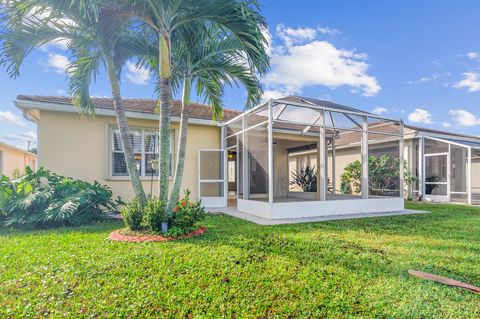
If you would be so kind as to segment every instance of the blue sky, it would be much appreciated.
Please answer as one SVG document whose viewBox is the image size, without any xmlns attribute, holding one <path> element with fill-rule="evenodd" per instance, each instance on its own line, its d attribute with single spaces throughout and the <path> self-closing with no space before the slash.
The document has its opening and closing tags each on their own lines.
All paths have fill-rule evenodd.
<svg viewBox="0 0 480 319">
<path fill-rule="evenodd" d="M 272 58 L 272 68 L 263 80 L 266 97 L 277 97 L 287 94 L 295 94 L 326 99 L 369 111 L 374 111 L 393 118 L 400 118 L 409 124 L 475 135 L 480 135 L 480 22 L 478 16 L 480 1 L 365 1 L 278 1 L 262 1 L 263 11 L 269 25 L 270 51 Z M 21 113 L 12 105 L 17 94 L 64 95 L 69 91 L 63 69 L 68 62 L 62 43 L 45 47 L 32 53 L 24 63 L 20 78 L 13 80 L 9 78 L 4 70 L 0 70 L 0 140 L 25 148 L 28 140 L 34 140 L 36 129 L 33 124 L 23 119 Z M 122 87 L 124 97 L 154 98 L 152 80 L 147 72 L 127 66 L 124 72 Z M 226 106 L 230 108 L 242 109 L 245 98 L 244 90 L 236 88 L 228 90 L 225 98 Z M 109 96 L 110 92 L 105 77 L 101 75 L 91 89 L 92 95 Z"/>
</svg>

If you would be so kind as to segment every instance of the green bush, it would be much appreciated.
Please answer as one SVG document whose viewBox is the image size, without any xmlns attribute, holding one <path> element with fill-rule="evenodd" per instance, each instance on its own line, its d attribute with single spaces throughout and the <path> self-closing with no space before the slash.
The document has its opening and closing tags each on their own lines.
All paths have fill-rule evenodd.
<svg viewBox="0 0 480 319">
<path fill-rule="evenodd" d="M 373 156 L 368 156 L 368 184 L 370 192 L 370 195 L 384 195 L 394 191 L 403 192 L 403 187 L 398 186 L 400 167 L 400 158 L 393 158 L 385 154 L 379 157 Z M 342 193 L 353 193 L 357 194 L 361 192 L 361 185 L 362 167 L 361 162 L 357 160 L 347 165 L 344 170 L 341 176 L 341 185 Z M 408 171 L 406 161 L 404 161 L 404 183 L 412 183 L 416 181 L 416 178 Z"/>
<path fill-rule="evenodd" d="M 125 224 L 129 229 L 134 230 L 139 230 L 141 227 L 143 216 L 143 209 L 140 204 L 140 203 L 136 197 L 135 199 L 129 202 L 123 207 L 121 211 L 121 215 Z"/>
<path fill-rule="evenodd" d="M 25 227 L 44 228 L 85 224 L 106 218 L 106 212 L 116 210 L 117 206 L 122 201 L 112 201 L 112 193 L 109 188 L 96 182 L 92 184 L 82 181 L 57 175 L 40 167 L 35 173 L 27 166 L 24 177 L 11 181 L 7 176 L 2 176 L 0 183 L 0 217 L 6 227 Z"/>
<path fill-rule="evenodd" d="M 177 236 L 183 234 L 188 233 L 194 230 L 198 227 L 198 223 L 204 220 L 206 213 L 200 202 L 196 203 L 191 202 L 190 197 L 190 192 L 191 191 L 187 190 L 184 197 L 179 200 L 173 211 L 170 228 L 168 234 L 172 236 Z"/>
<path fill-rule="evenodd" d="M 145 223 L 149 229 L 155 232 L 161 232 L 161 226 L 162 222 L 168 222 L 169 219 L 165 209 L 165 205 L 161 200 L 154 196 L 154 197 L 148 199 L 147 204 L 144 211 L 144 217 Z"/>
</svg>

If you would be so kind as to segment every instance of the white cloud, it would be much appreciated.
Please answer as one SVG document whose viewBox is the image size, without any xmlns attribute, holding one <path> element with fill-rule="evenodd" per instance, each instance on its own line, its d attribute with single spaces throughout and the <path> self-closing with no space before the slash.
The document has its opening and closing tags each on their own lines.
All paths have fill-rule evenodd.
<svg viewBox="0 0 480 319">
<path fill-rule="evenodd" d="M 431 124 L 433 123 L 432 116 L 429 111 L 423 109 L 417 108 L 416 108 L 414 112 L 413 112 L 408 115 L 408 120 L 413 123 Z"/>
<path fill-rule="evenodd" d="M 67 57 L 63 55 L 51 53 L 48 53 L 48 56 L 47 60 L 40 60 L 40 64 L 45 67 L 48 69 L 46 70 L 52 70 L 56 73 L 61 74 L 65 74 L 65 73 L 70 62 L 68 58 L 69 57 Z"/>
<path fill-rule="evenodd" d="M 419 79 L 420 82 L 426 82 L 435 80 L 439 78 L 440 76 L 440 74 L 436 73 L 431 76 L 426 76 Z"/>
<path fill-rule="evenodd" d="M 288 46 L 305 41 L 311 40 L 315 39 L 316 35 L 316 30 L 312 28 L 306 27 L 301 27 L 296 29 L 292 28 L 279 24 L 276 29 L 277 34 L 284 42 Z"/>
<path fill-rule="evenodd" d="M 32 131 L 29 131 L 25 133 L 21 133 L 20 136 L 28 140 L 37 140 L 37 135 L 36 133 Z"/>
<path fill-rule="evenodd" d="M 267 91 L 300 93 L 304 87 L 310 86 L 323 85 L 333 89 L 342 86 L 348 86 L 355 91 L 360 92 L 365 96 L 375 96 L 381 89 L 376 78 L 368 74 L 369 65 L 366 61 L 367 55 L 362 53 L 358 53 L 353 50 L 338 49 L 330 43 L 326 41 L 315 40 L 317 31 L 311 28 L 302 28 L 294 29 L 281 25 L 277 26 L 277 34 L 283 44 L 273 46 L 271 61 L 271 69 L 263 80 Z"/>
<path fill-rule="evenodd" d="M 418 84 L 418 83 L 434 81 L 440 78 L 442 76 L 438 73 L 435 73 L 430 76 L 426 76 L 422 77 L 417 80 L 413 81 L 412 80 L 405 82 L 408 84 Z M 449 76 L 446 74 L 445 74 L 445 75 Z"/>
<path fill-rule="evenodd" d="M 150 73 L 148 69 L 141 67 L 136 67 L 135 64 L 129 61 L 126 66 L 127 66 L 127 69 L 126 76 L 129 81 L 135 84 L 142 85 L 146 85 L 148 82 L 150 78 Z"/>
<path fill-rule="evenodd" d="M 68 47 L 69 40 L 67 39 L 60 38 L 52 41 L 51 41 L 40 47 L 41 50 L 47 52 L 51 49 L 53 48 L 65 51 L 69 48 Z"/>
<path fill-rule="evenodd" d="M 58 95 L 65 95 L 66 94 L 65 90 L 61 89 L 58 89 L 54 92 Z"/>
<path fill-rule="evenodd" d="M 467 92 L 472 92 L 479 91 L 480 89 L 480 74 L 472 71 L 473 72 L 466 72 L 461 75 L 465 78 L 464 79 L 454 84 L 453 87 L 458 89 L 465 88 L 469 91 Z"/>
<path fill-rule="evenodd" d="M 477 116 L 472 113 L 465 110 L 458 109 L 456 110 L 450 110 L 449 113 L 452 117 L 455 122 L 462 126 L 467 127 L 478 125 L 480 124 L 480 120 Z"/>
<path fill-rule="evenodd" d="M 325 34 L 328 35 L 333 36 L 337 34 L 342 33 L 340 31 L 334 28 L 326 27 L 318 27 L 317 29 L 321 34 Z"/>
<path fill-rule="evenodd" d="M 469 52 L 466 54 L 469 59 L 476 59 L 478 56 L 478 52 Z"/>
<path fill-rule="evenodd" d="M 9 123 L 15 125 L 19 127 L 26 127 L 26 124 L 22 119 L 11 112 L 9 111 L 0 111 L 0 121 Z"/>
<path fill-rule="evenodd" d="M 450 128 L 452 125 L 450 123 L 446 122 L 442 122 L 442 126 L 445 128 Z"/>
<path fill-rule="evenodd" d="M 386 108 L 378 106 L 379 107 L 375 107 L 372 111 L 373 115 L 374 114 L 380 115 L 388 112 L 388 110 Z"/>
<path fill-rule="evenodd" d="M 294 92 L 285 91 L 279 90 L 265 90 L 263 96 L 262 95 L 262 100 L 265 101 L 271 99 L 276 99 L 288 96 L 294 94 Z"/>
</svg>

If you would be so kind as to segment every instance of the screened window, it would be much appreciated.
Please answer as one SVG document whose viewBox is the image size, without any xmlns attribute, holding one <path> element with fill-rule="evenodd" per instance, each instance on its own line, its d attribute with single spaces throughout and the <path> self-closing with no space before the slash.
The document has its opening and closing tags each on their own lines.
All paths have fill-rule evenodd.
<svg viewBox="0 0 480 319">
<path fill-rule="evenodd" d="M 130 130 L 130 139 L 132 143 L 136 168 L 141 177 L 158 176 L 158 170 L 152 167 L 152 160 L 158 160 L 158 145 L 159 137 L 158 132 L 138 129 L 136 130 Z M 125 159 L 119 130 L 115 128 L 112 132 L 111 154 L 111 172 L 112 176 L 129 176 Z M 173 161 L 172 156 L 174 136 L 172 130 L 170 137 L 170 158 L 169 169 L 170 177 L 172 174 Z"/>
</svg>

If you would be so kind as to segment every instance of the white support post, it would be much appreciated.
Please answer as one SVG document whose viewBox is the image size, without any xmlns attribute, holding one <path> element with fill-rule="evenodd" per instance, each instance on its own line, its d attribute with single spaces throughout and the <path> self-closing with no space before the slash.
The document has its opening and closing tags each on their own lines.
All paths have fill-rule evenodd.
<svg viewBox="0 0 480 319">
<path fill-rule="evenodd" d="M 404 126 L 403 122 L 400 122 L 400 133 L 401 135 L 399 143 L 400 168 L 399 169 L 400 189 L 400 194 L 399 194 L 401 198 L 404 198 L 404 190 L 405 186 L 404 173 L 405 166 L 404 155 L 405 150 L 404 149 L 404 133 L 403 135 L 404 130 Z"/>
<path fill-rule="evenodd" d="M 448 202 L 452 201 L 451 200 L 451 159 L 451 143 L 448 143 L 447 163 L 447 192 Z"/>
<path fill-rule="evenodd" d="M 222 125 L 221 130 L 221 148 L 223 151 L 222 163 L 223 165 L 223 179 L 224 179 L 223 183 L 224 193 L 223 191 L 224 203 L 224 207 L 227 207 L 228 197 L 228 191 L 227 172 L 228 156 L 226 148 L 227 143 L 226 142 L 226 129 L 225 125 Z"/>
<path fill-rule="evenodd" d="M 242 172 L 243 178 L 242 176 L 243 182 L 243 198 L 244 200 L 248 199 L 249 183 L 249 163 L 248 146 L 247 148 L 248 141 L 248 137 L 245 131 L 246 127 L 246 121 L 245 116 L 244 114 L 242 118 L 243 150 L 242 154 L 243 158 L 242 164 L 243 166 Z"/>
<path fill-rule="evenodd" d="M 273 190 L 274 186 L 273 157 L 273 121 L 272 116 L 273 118 L 272 107 L 272 100 L 269 100 L 268 103 L 268 196 L 269 204 L 272 205 L 273 203 L 273 194 L 274 194 Z"/>
<path fill-rule="evenodd" d="M 242 197 L 243 195 L 243 188 L 241 190 L 240 185 L 240 164 L 240 148 L 239 144 L 240 134 L 239 134 L 235 136 L 236 140 L 236 148 L 235 163 L 236 175 L 235 173 L 236 179 L 236 186 L 237 184 L 236 191 L 236 198 L 239 199 L 240 197 L 240 191 L 242 191 Z M 243 155 L 243 144 L 242 146 L 242 157 Z M 242 166 L 243 164 L 243 157 L 242 159 Z M 243 173 L 243 166 L 242 168 L 242 175 Z M 243 187 L 243 183 L 242 186 Z"/>
<path fill-rule="evenodd" d="M 336 167 L 335 163 L 336 159 L 336 139 L 335 134 L 334 132 L 332 139 L 332 162 L 331 167 L 332 165 L 332 177 L 331 175 L 332 181 L 331 180 L 332 185 L 332 196 L 335 197 L 336 193 Z"/>
<path fill-rule="evenodd" d="M 413 165 L 415 160 L 413 156 L 413 153 L 414 145 L 411 140 L 406 147 L 407 151 L 407 169 L 410 175 L 410 176 L 414 176 L 414 174 Z M 413 186 L 411 182 L 408 183 L 407 192 L 407 196 L 410 200 L 414 198 Z"/>
<path fill-rule="evenodd" d="M 319 160 L 318 158 L 319 163 L 318 164 L 319 178 L 318 187 L 317 185 L 318 200 L 325 201 L 327 192 L 326 191 L 327 186 L 326 177 L 327 173 L 326 168 L 326 159 L 327 157 L 325 153 L 327 149 L 326 144 L 324 120 L 324 112 L 323 109 L 320 113 L 320 121 L 321 125 L 319 129 L 319 141 L 318 146 L 319 150 L 318 154 Z"/>
<path fill-rule="evenodd" d="M 361 183 L 362 198 L 368 199 L 369 195 L 369 189 L 368 182 L 369 178 L 368 169 L 368 118 L 363 116 L 362 126 L 362 130 L 361 151 L 361 162 L 362 166 Z"/>
<path fill-rule="evenodd" d="M 424 166 L 424 147 L 425 141 L 424 137 L 420 137 L 418 141 L 419 142 L 418 155 L 418 180 L 419 190 L 418 188 L 419 194 L 419 198 L 420 198 L 424 197 L 425 193 L 425 187 Z"/>
<path fill-rule="evenodd" d="M 470 147 L 468 148 L 467 163 L 467 175 L 468 199 L 468 204 L 471 205 L 472 203 L 472 148 Z"/>
</svg>

